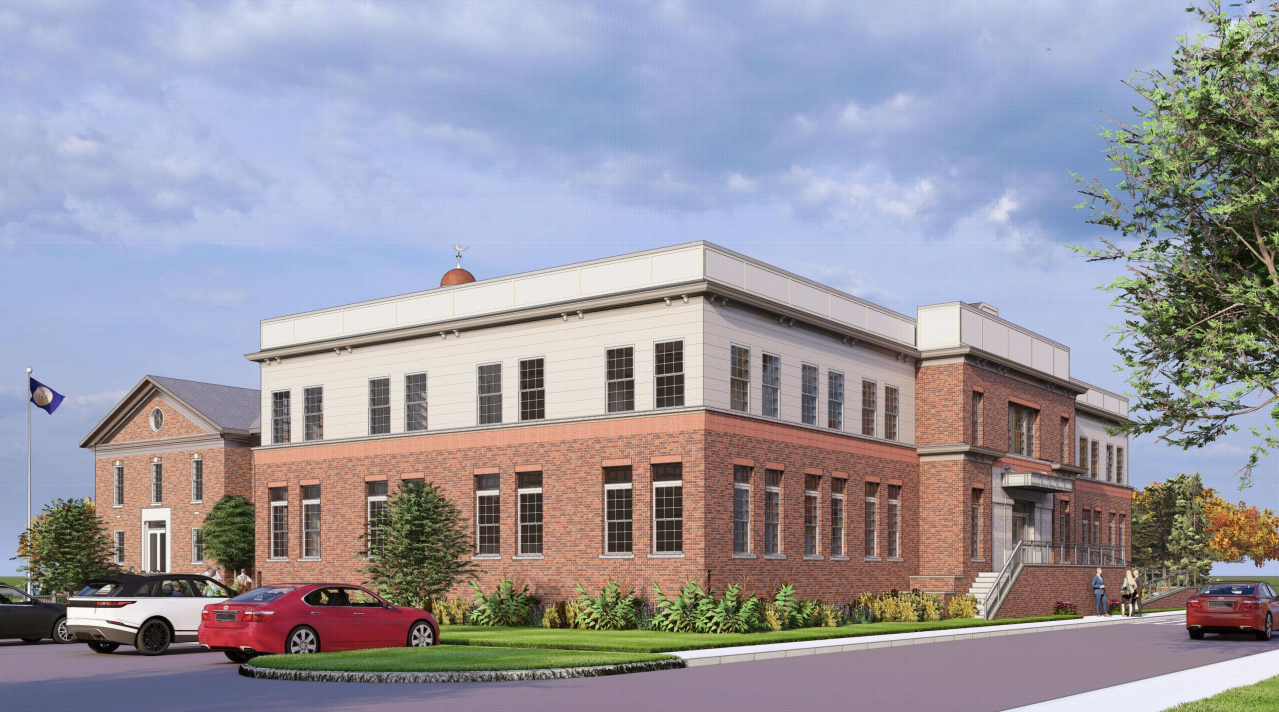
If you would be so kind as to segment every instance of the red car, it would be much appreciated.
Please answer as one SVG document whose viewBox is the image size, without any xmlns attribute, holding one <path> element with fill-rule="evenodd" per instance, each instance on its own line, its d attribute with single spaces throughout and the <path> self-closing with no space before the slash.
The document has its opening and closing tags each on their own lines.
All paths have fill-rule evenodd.
<svg viewBox="0 0 1279 712">
<path fill-rule="evenodd" d="M 1275 618 L 1279 618 L 1279 597 L 1271 586 L 1263 582 L 1246 582 L 1231 581 L 1207 583 L 1188 601 L 1186 619 L 1189 636 L 1193 639 L 1202 639 L 1205 633 L 1230 633 L 1253 632 L 1258 640 L 1266 641 L 1271 638 Z"/>
<path fill-rule="evenodd" d="M 202 649 L 223 651 L 232 662 L 243 663 L 260 654 L 283 653 L 299 654 L 368 648 L 432 646 L 439 641 L 439 628 L 433 616 L 426 611 L 389 604 L 362 587 L 344 584 L 283 584 L 258 588 L 219 603 L 204 606 L 198 631 L 198 639 Z"/>
</svg>

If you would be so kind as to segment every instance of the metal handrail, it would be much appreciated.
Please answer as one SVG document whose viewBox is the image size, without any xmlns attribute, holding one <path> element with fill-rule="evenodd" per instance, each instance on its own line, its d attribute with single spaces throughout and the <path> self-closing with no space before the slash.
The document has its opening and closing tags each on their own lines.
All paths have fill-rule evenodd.
<svg viewBox="0 0 1279 712">
<path fill-rule="evenodd" d="M 1021 567 L 1017 555 L 1026 541 L 1022 540 L 1017 543 L 982 602 L 983 618 L 991 619 L 993 607 L 991 603 L 1002 598 L 1003 590 L 1008 584 L 1011 579 L 1010 575 L 1015 567 Z"/>
<path fill-rule="evenodd" d="M 1206 578 L 1198 569 L 1169 570 L 1165 568 L 1148 567 L 1138 570 L 1140 588 L 1143 600 L 1154 593 L 1158 589 L 1172 589 L 1184 587 L 1197 587 L 1203 583 Z M 1147 576 L 1147 572 L 1163 575 L 1159 577 L 1151 579 Z"/>
<path fill-rule="evenodd" d="M 985 618 L 990 619 L 999 603 L 1006 594 L 1016 574 L 1022 566 L 1029 564 L 1064 566 L 1069 565 L 1127 566 L 1124 546 L 1093 545 L 1065 542 L 1021 540 L 1015 546 L 982 603 Z"/>
</svg>

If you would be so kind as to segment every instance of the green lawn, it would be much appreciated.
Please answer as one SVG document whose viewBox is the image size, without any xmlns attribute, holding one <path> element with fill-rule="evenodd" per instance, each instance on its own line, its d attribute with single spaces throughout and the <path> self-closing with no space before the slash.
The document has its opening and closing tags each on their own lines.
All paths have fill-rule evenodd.
<svg viewBox="0 0 1279 712">
<path fill-rule="evenodd" d="M 1279 707 L 1279 677 L 1273 677 L 1256 684 L 1233 689 L 1205 699 L 1176 706 L 1164 712 L 1250 712 L 1271 712 Z"/>
<path fill-rule="evenodd" d="M 441 645 L 428 648 L 390 648 L 348 651 L 307 655 L 272 655 L 255 658 L 251 665 L 275 669 L 356 672 L 446 672 L 545 669 L 618 664 L 670 659 L 674 656 L 634 653 L 587 652 L 571 650 L 537 650 L 525 648 L 476 647 Z"/>
<path fill-rule="evenodd" d="M 26 580 L 24 576 L 0 576 L 0 582 L 25 590 Z"/>
<path fill-rule="evenodd" d="M 443 626 L 440 637 L 443 644 L 450 645 L 652 653 L 862 636 L 966 628 L 1006 624 L 1075 619 L 1079 616 L 1048 616 L 1042 617 L 989 621 L 978 619 L 954 619 L 922 623 L 879 623 L 848 625 L 835 628 L 810 628 L 786 631 L 742 634 L 671 633 L 633 630 L 619 631 L 602 631 L 521 627 Z"/>
</svg>

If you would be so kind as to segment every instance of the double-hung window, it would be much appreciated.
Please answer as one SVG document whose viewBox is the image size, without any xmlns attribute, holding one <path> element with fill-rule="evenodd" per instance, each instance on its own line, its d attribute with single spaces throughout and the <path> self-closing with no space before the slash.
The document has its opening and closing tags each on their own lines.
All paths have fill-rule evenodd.
<svg viewBox="0 0 1279 712">
<path fill-rule="evenodd" d="M 163 465 L 159 458 L 153 458 L 151 465 L 151 504 L 156 505 L 161 504 L 163 500 Z"/>
<path fill-rule="evenodd" d="M 317 386 L 304 389 L 304 404 L 305 440 L 310 441 L 323 439 L 323 386 Z"/>
<path fill-rule="evenodd" d="M 981 514 L 983 494 L 983 490 L 974 488 L 971 492 L 970 515 L 970 559 L 975 560 L 981 560 Z"/>
<path fill-rule="evenodd" d="M 1009 450 L 1014 454 L 1035 457 L 1035 431 L 1038 412 L 1031 408 L 1014 403 L 1009 403 Z"/>
<path fill-rule="evenodd" d="M 1116 475 L 1115 482 L 1119 484 L 1124 484 L 1124 464 L 1125 448 L 1122 447 L 1118 447 L 1116 453 L 1115 465 L 1116 467 L 1115 471 Z"/>
<path fill-rule="evenodd" d="M 119 564 L 124 564 L 125 560 L 125 533 L 122 529 L 114 531 L 113 544 L 114 563 Z"/>
<path fill-rule="evenodd" d="M 884 393 L 885 397 L 884 402 L 885 407 L 884 416 L 884 436 L 886 440 L 898 440 L 899 393 L 898 388 L 893 386 L 885 386 Z"/>
<path fill-rule="evenodd" d="M 819 495 L 821 479 L 821 475 L 805 475 L 804 506 L 804 556 L 819 556 Z"/>
<path fill-rule="evenodd" d="M 286 559 L 288 554 L 289 520 L 287 487 L 271 487 L 269 491 L 271 536 L 270 541 L 270 559 Z"/>
<path fill-rule="evenodd" d="M 1099 475 L 1100 459 L 1099 452 L 1099 442 L 1095 440 L 1091 440 L 1091 458 L 1090 473 L 1092 479 L 1098 479 Z"/>
<path fill-rule="evenodd" d="M 478 420 L 480 425 L 491 424 L 498 424 L 502 422 L 502 368 L 501 363 L 478 366 L 477 376 Z"/>
<path fill-rule="evenodd" d="M 1086 546 L 1090 544 L 1091 540 L 1091 523 L 1090 525 L 1091 511 L 1087 508 L 1082 509 L 1081 524 L 1081 544 Z"/>
<path fill-rule="evenodd" d="M 1069 448 L 1070 438 L 1070 420 L 1066 417 L 1061 417 L 1060 448 L 1060 462 L 1064 464 L 1069 464 L 1070 446 Z"/>
<path fill-rule="evenodd" d="M 517 473 L 517 487 L 519 534 L 519 547 L 518 551 L 520 555 L 541 555 L 543 551 L 543 497 L 542 482 L 543 476 L 541 472 Z"/>
<path fill-rule="evenodd" d="M 781 517 L 781 491 L 783 472 L 779 470 L 765 469 L 765 556 L 779 555 L 781 551 L 780 521 Z"/>
<path fill-rule="evenodd" d="M 779 406 L 781 371 L 780 356 L 764 354 L 762 358 L 762 415 L 775 418 L 779 416 Z"/>
<path fill-rule="evenodd" d="M 191 503 L 198 503 L 203 501 L 203 462 L 199 455 L 194 455 L 191 462 Z"/>
<path fill-rule="evenodd" d="M 972 443 L 980 445 L 982 441 L 982 415 L 983 393 L 979 391 L 973 391 L 971 395 L 970 430 Z"/>
<path fill-rule="evenodd" d="M 682 553 L 683 531 L 682 464 L 652 464 L 652 472 L 654 492 L 654 551 L 659 554 L 673 554 Z"/>
<path fill-rule="evenodd" d="M 427 373 L 418 373 L 405 375 L 405 431 L 410 432 L 428 430 Z"/>
<path fill-rule="evenodd" d="M 750 554 L 750 503 L 752 468 L 744 465 L 734 465 L 733 504 L 733 554 Z"/>
<path fill-rule="evenodd" d="M 290 403 L 291 391 L 272 392 L 272 444 L 290 443 L 291 439 L 291 422 Z"/>
<path fill-rule="evenodd" d="M 389 377 L 369 379 L 369 409 L 368 426 L 370 435 L 389 434 L 391 430 L 390 383 Z"/>
<path fill-rule="evenodd" d="M 1114 446 L 1111 444 L 1106 444 L 1106 463 L 1105 468 L 1106 481 L 1113 481 L 1114 463 Z"/>
<path fill-rule="evenodd" d="M 749 412 L 750 372 L 750 349 L 734 345 L 731 348 L 730 381 L 730 406 L 733 411 Z"/>
<path fill-rule="evenodd" d="M 607 413 L 634 411 L 635 404 L 634 347 L 621 347 L 606 350 L 606 371 Z"/>
<path fill-rule="evenodd" d="M 196 564 L 204 562 L 204 540 L 202 528 L 191 528 L 191 563 Z"/>
<path fill-rule="evenodd" d="M 302 519 L 302 559 L 319 559 L 321 555 L 321 518 L 320 485 L 303 485 L 301 489 Z"/>
<path fill-rule="evenodd" d="M 545 383 L 544 362 L 543 358 L 524 359 L 519 362 L 519 383 L 520 421 L 540 420 L 545 419 Z"/>
<path fill-rule="evenodd" d="M 879 483 L 867 482 L 865 486 L 864 546 L 866 558 L 878 558 L 878 540 L 877 535 L 878 513 L 878 495 Z"/>
<path fill-rule="evenodd" d="M 874 381 L 862 380 L 862 420 L 861 431 L 863 435 L 874 437 L 876 432 L 877 385 Z"/>
<path fill-rule="evenodd" d="M 1101 528 L 1102 524 L 1102 512 L 1098 510 L 1094 510 L 1092 523 L 1093 527 L 1093 532 L 1092 539 L 1095 545 L 1100 545 L 1102 540 L 1102 532 Z"/>
<path fill-rule="evenodd" d="M 477 536 L 476 545 L 477 555 L 496 556 L 500 554 L 500 509 L 499 474 L 483 474 L 475 476 L 476 500 L 476 532 Z"/>
<path fill-rule="evenodd" d="M 845 556 L 844 547 L 844 511 L 846 480 L 842 478 L 832 478 L 831 485 L 830 522 L 831 526 L 830 545 L 830 553 L 833 558 Z"/>
<path fill-rule="evenodd" d="M 1076 465 L 1087 470 L 1088 462 L 1089 440 L 1085 437 L 1078 437 L 1079 448 L 1078 461 L 1077 460 Z"/>
<path fill-rule="evenodd" d="M 897 485 L 888 485 L 888 512 L 887 553 L 889 559 L 901 559 L 901 554 L 900 538 L 901 534 L 901 508 L 900 504 L 901 486 Z"/>
<path fill-rule="evenodd" d="M 655 343 L 656 408 L 680 407 L 684 406 L 684 375 L 683 340 Z"/>
<path fill-rule="evenodd" d="M 819 378 L 818 366 L 803 364 L 801 376 L 801 419 L 803 424 L 812 425 L 817 425 Z"/>
<path fill-rule="evenodd" d="M 1060 502 L 1060 514 L 1059 539 L 1066 543 L 1071 543 L 1074 539 L 1073 532 L 1071 526 L 1071 509 L 1069 500 L 1064 500 Z"/>
<path fill-rule="evenodd" d="M 633 550 L 633 505 L 632 470 L 630 466 L 604 467 L 605 527 L 605 554 L 631 554 Z"/>
<path fill-rule="evenodd" d="M 376 558 L 383 548 L 385 541 L 385 529 L 387 521 L 388 484 L 386 480 L 366 481 L 366 555 L 371 559 Z"/>
<path fill-rule="evenodd" d="M 124 505 L 124 466 L 118 462 L 113 466 L 113 506 L 120 507 Z"/>
<path fill-rule="evenodd" d="M 1109 517 L 1109 545 L 1114 547 L 1117 543 L 1117 519 L 1116 514 L 1112 512 Z"/>
<path fill-rule="evenodd" d="M 845 389 L 844 384 L 844 374 L 828 370 L 828 429 L 843 430 L 843 410 Z"/>
<path fill-rule="evenodd" d="M 1119 514 L 1118 517 L 1119 537 L 1117 545 L 1122 548 L 1126 547 L 1127 538 L 1126 523 L 1126 518 L 1124 514 Z"/>
</svg>

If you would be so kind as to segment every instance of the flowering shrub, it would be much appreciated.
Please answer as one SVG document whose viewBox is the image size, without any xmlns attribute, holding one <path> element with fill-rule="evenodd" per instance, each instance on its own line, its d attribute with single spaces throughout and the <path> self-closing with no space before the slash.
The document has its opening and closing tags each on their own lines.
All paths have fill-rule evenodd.
<svg viewBox="0 0 1279 712">
<path fill-rule="evenodd" d="M 1080 615 L 1076 605 L 1068 601 L 1057 601 L 1054 607 L 1053 612 L 1054 615 Z"/>
</svg>

